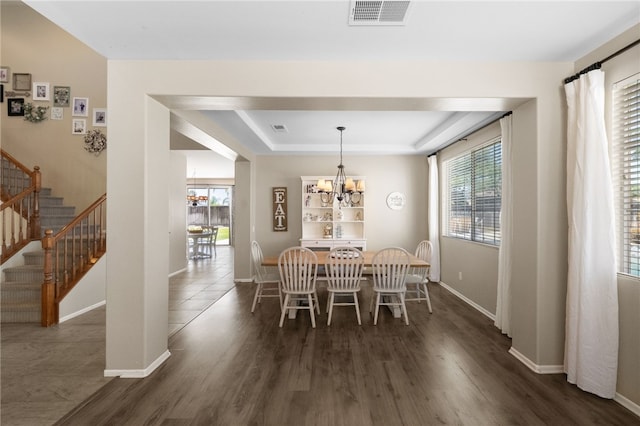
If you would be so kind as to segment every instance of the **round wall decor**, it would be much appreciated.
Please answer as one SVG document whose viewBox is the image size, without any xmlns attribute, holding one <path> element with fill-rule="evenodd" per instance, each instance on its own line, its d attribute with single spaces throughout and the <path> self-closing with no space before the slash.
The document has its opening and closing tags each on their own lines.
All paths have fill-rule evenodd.
<svg viewBox="0 0 640 426">
<path fill-rule="evenodd" d="M 403 208 L 406 202 L 406 198 L 404 194 L 400 192 L 393 192 L 388 195 L 386 199 L 386 203 L 389 208 L 393 210 L 399 210 Z"/>
</svg>

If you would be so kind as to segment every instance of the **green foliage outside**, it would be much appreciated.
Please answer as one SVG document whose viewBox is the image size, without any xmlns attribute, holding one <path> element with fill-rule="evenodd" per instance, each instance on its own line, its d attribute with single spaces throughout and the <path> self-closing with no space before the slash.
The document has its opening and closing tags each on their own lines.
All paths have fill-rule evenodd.
<svg viewBox="0 0 640 426">
<path fill-rule="evenodd" d="M 227 227 L 219 227 L 218 230 L 217 240 L 228 240 L 229 238 L 229 228 Z"/>
</svg>

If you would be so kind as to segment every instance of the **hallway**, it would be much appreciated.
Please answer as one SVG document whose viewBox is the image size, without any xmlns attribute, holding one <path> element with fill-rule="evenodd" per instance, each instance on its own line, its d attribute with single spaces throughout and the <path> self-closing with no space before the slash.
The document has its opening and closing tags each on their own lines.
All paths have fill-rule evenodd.
<svg viewBox="0 0 640 426">
<path fill-rule="evenodd" d="M 0 422 L 3 426 L 26 426 L 51 425 L 110 381 L 112 377 L 104 377 L 105 359 L 105 307 L 103 306 L 51 328 L 43 328 L 36 324 L 1 324 L 0 369 L 1 395 Z M 187 270 L 169 278 L 169 336 L 174 335 L 234 287 L 233 276 L 233 248 L 227 245 L 217 246 L 217 256 L 212 259 L 204 259 L 188 262 Z"/>
</svg>

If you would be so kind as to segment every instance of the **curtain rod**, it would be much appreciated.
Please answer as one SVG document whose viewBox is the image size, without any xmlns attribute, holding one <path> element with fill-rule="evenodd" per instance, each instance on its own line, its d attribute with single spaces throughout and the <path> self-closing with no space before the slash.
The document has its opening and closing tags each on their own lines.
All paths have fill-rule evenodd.
<svg viewBox="0 0 640 426">
<path fill-rule="evenodd" d="M 582 75 L 596 69 L 600 69 L 602 64 L 612 59 L 639 44 L 640 44 L 640 39 L 637 40 L 622 48 L 605 58 L 597 62 L 596 62 L 574 75 L 564 79 L 564 84 L 568 84 L 577 79 Z"/>
<path fill-rule="evenodd" d="M 497 118 L 470 132 L 450 143 L 442 147 L 433 153 L 427 156 L 428 157 L 434 155 L 447 148 L 448 146 L 466 139 L 470 135 L 479 131 L 491 125 L 508 116 L 512 115 L 512 111 L 509 111 Z"/>
</svg>

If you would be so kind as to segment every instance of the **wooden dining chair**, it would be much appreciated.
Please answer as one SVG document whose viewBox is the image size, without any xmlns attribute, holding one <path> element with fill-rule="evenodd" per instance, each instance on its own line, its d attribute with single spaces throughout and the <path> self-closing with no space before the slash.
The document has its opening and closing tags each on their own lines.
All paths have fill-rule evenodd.
<svg viewBox="0 0 640 426">
<path fill-rule="evenodd" d="M 336 247 L 329 252 L 326 263 L 327 285 L 328 298 L 327 305 L 328 318 L 327 325 L 331 324 L 332 315 L 334 306 L 354 306 L 356 313 L 358 324 L 361 325 L 361 317 L 358 299 L 358 294 L 360 291 L 360 283 L 362 276 L 364 257 L 361 251 L 352 247 Z M 336 302 L 336 297 L 341 298 L 350 298 L 350 300 L 343 300 Z"/>
<path fill-rule="evenodd" d="M 404 316 L 406 325 L 409 325 L 408 317 L 405 302 L 405 293 L 406 289 L 405 282 L 410 262 L 409 254 L 406 250 L 396 247 L 390 247 L 379 251 L 372 257 L 372 265 L 373 287 L 374 295 L 371 300 L 370 307 L 371 312 L 375 304 L 374 325 L 376 325 L 380 306 L 399 307 Z"/>
<path fill-rule="evenodd" d="M 426 301 L 429 312 L 432 313 L 432 308 L 428 290 L 428 279 L 429 267 L 411 267 L 407 275 L 406 286 L 407 287 L 405 301 L 416 301 L 419 303 L 422 301 Z M 431 258 L 433 247 L 431 242 L 427 240 L 423 240 L 418 245 L 415 251 L 415 256 L 429 263 Z"/>
<path fill-rule="evenodd" d="M 253 313 L 257 303 L 261 303 L 262 298 L 279 298 L 280 306 L 282 310 L 283 303 L 280 282 L 280 275 L 277 268 L 264 266 L 262 249 L 257 241 L 252 241 L 251 248 L 251 255 L 254 274 L 253 280 L 256 285 L 251 311 Z"/>
<path fill-rule="evenodd" d="M 278 262 L 282 291 L 285 295 L 280 320 L 279 327 L 283 326 L 285 315 L 291 310 L 295 311 L 300 310 L 309 310 L 313 329 L 316 325 L 314 311 L 315 309 L 320 315 L 316 286 L 318 263 L 316 254 L 308 248 L 300 247 L 292 247 L 284 250 L 279 256 Z"/>
</svg>

